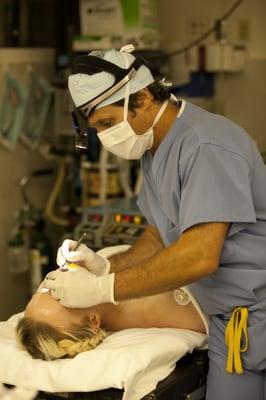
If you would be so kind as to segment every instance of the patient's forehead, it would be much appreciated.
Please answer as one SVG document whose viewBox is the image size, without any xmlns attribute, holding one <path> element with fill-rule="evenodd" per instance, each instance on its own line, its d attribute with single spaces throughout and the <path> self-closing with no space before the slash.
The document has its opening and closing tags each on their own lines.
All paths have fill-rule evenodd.
<svg viewBox="0 0 266 400">
<path fill-rule="evenodd" d="M 43 293 L 37 292 L 39 293 L 34 294 L 32 298 L 28 304 L 25 310 L 25 317 L 26 317 L 41 321 L 46 322 L 54 327 L 66 329 L 71 328 L 72 325 L 81 323 L 85 315 L 85 310 L 79 309 L 72 309 L 64 307 L 56 300 L 52 296 L 50 292 Z"/>
</svg>

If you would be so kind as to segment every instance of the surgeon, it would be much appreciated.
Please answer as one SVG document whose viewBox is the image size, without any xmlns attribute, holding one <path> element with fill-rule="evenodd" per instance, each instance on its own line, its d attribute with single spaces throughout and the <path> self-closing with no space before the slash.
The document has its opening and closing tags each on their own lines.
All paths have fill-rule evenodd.
<svg viewBox="0 0 266 400">
<path fill-rule="evenodd" d="M 126 159 L 140 159 L 144 180 L 137 202 L 149 225 L 140 239 L 125 253 L 107 259 L 96 254 L 84 245 L 72 252 L 75 242 L 66 239 L 58 251 L 57 261 L 60 266 L 66 261 L 75 262 L 87 268 L 86 274 L 55 271 L 48 274 L 45 285 L 52 291 L 53 297 L 66 307 L 88 307 L 102 303 L 117 303 L 124 300 L 157 294 L 187 285 L 210 318 L 209 365 L 206 400 L 266 400 L 266 169 L 260 154 L 253 141 L 243 129 L 225 117 L 208 112 L 188 102 L 168 95 L 164 81 L 158 82 L 143 61 L 130 53 L 130 47 L 121 50 L 96 51 L 79 59 L 69 80 L 69 90 L 75 106 L 73 113 L 74 122 L 79 138 L 79 145 L 84 146 L 90 127 L 95 128 L 102 145 L 113 154 Z"/>
</svg>

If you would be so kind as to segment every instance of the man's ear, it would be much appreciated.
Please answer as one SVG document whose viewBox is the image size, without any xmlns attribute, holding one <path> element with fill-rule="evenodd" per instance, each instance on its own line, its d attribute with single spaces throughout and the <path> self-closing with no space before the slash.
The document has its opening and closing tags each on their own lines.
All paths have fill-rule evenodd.
<svg viewBox="0 0 266 400">
<path fill-rule="evenodd" d="M 150 109 L 149 108 L 153 100 L 153 96 L 147 88 L 145 88 L 139 91 L 140 95 L 139 104 L 142 108 L 144 110 Z"/>
</svg>

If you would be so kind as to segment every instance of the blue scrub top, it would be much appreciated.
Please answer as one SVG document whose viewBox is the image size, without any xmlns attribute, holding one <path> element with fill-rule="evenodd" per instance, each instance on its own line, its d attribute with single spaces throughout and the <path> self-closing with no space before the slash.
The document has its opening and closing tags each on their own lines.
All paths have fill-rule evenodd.
<svg viewBox="0 0 266 400">
<path fill-rule="evenodd" d="M 261 156 L 253 141 L 243 129 L 225 117 L 208 112 L 186 101 L 182 114 L 178 117 L 154 154 L 148 151 L 143 156 L 141 162 L 144 175 L 144 182 L 137 203 L 150 224 L 156 226 L 165 245 L 169 245 L 178 239 L 183 232 L 196 224 L 212 222 L 229 222 L 231 226 L 223 248 L 219 267 L 216 273 L 189 285 L 190 290 L 200 303 L 204 311 L 209 314 L 224 314 L 239 306 L 248 306 L 256 303 L 266 297 L 266 169 Z"/>
</svg>

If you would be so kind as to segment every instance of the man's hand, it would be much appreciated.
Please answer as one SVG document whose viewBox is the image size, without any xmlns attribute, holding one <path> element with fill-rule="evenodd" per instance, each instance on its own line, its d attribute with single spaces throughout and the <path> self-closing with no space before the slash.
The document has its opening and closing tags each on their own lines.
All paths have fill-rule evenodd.
<svg viewBox="0 0 266 400">
<path fill-rule="evenodd" d="M 110 272 L 110 263 L 108 259 L 95 253 L 94 251 L 90 249 L 84 244 L 80 244 L 76 251 L 71 251 L 75 246 L 77 242 L 69 239 L 66 239 L 58 250 L 57 257 L 56 261 L 59 267 L 62 267 L 66 262 L 70 262 L 75 263 L 86 268 L 95 275 L 99 276 L 107 274 Z"/>
<path fill-rule="evenodd" d="M 47 274 L 46 278 L 43 284 L 43 288 L 50 289 L 53 297 L 60 302 L 61 305 L 71 308 L 84 308 L 103 303 L 112 303 L 117 304 L 114 298 L 114 274 L 109 274 L 98 277 L 87 270 L 83 268 L 73 271 L 62 271 L 58 269 Z"/>
</svg>

